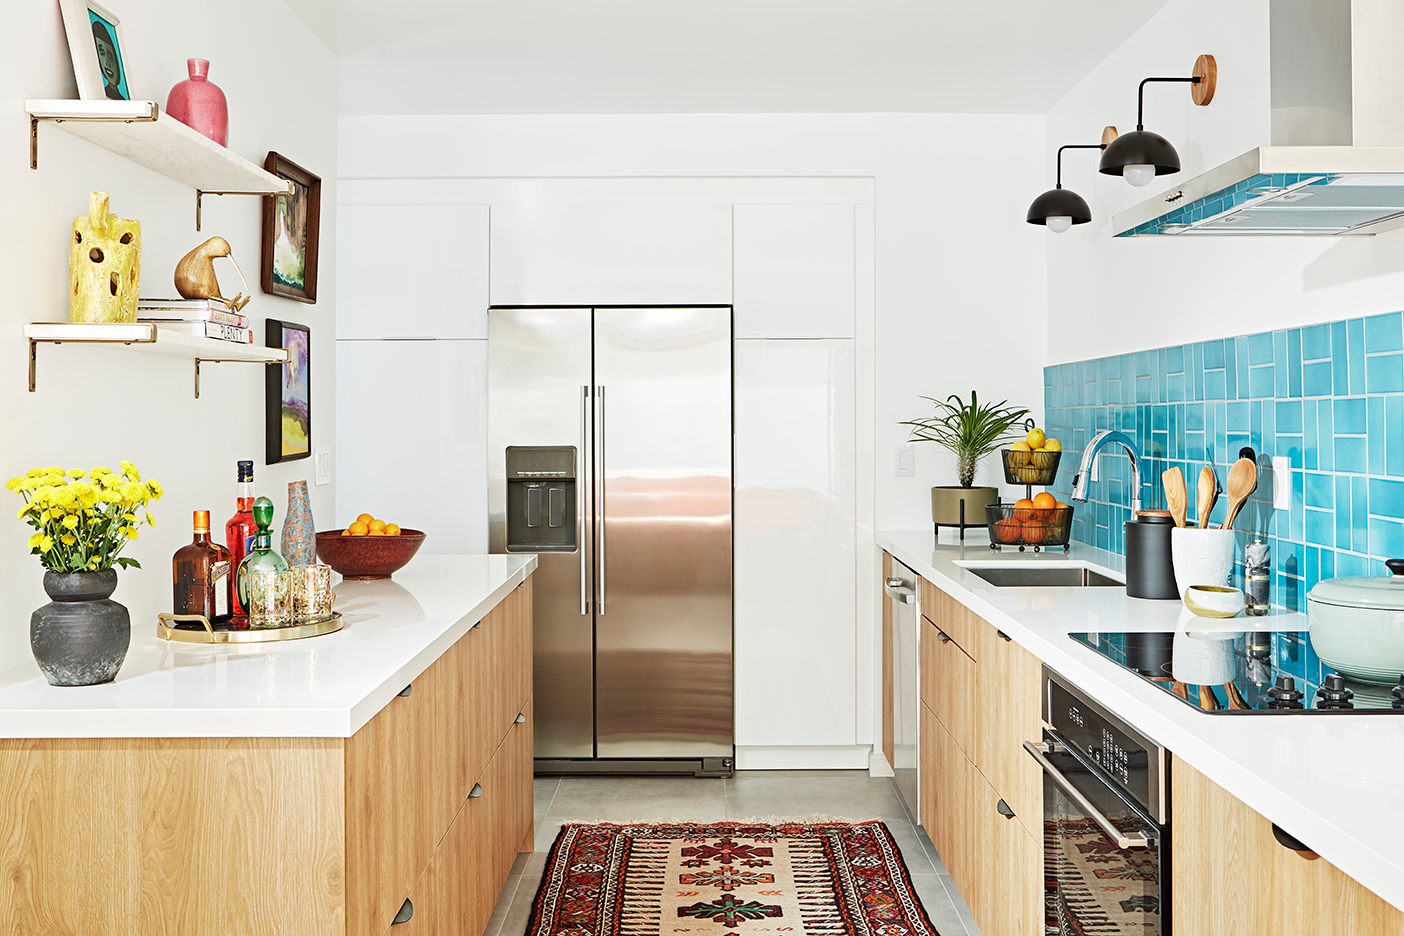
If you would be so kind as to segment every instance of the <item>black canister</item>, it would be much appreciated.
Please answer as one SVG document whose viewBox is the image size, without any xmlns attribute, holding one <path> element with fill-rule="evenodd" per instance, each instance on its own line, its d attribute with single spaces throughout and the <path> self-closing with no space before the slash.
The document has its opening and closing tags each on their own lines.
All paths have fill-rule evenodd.
<svg viewBox="0 0 1404 936">
<path fill-rule="evenodd" d="M 1174 574 L 1171 547 L 1171 532 L 1175 526 L 1173 516 L 1167 511 L 1140 511 L 1132 520 L 1125 523 L 1126 592 L 1129 597 L 1162 600 L 1180 600 Z"/>
</svg>

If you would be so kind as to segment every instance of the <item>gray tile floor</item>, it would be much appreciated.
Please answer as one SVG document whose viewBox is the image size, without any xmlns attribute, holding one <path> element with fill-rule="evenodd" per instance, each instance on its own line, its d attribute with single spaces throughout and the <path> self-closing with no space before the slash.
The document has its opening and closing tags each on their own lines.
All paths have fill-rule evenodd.
<svg viewBox="0 0 1404 936">
<path fill-rule="evenodd" d="M 927 836 L 907 813 L 890 779 L 871 778 L 863 771 L 743 771 L 728 779 L 575 777 L 535 779 L 535 853 L 518 856 L 484 936 L 523 936 L 547 855 L 563 821 L 621 822 L 673 820 L 706 821 L 823 817 L 848 820 L 882 819 L 893 833 L 930 920 L 942 936 L 981 936 L 969 911 Z"/>
</svg>

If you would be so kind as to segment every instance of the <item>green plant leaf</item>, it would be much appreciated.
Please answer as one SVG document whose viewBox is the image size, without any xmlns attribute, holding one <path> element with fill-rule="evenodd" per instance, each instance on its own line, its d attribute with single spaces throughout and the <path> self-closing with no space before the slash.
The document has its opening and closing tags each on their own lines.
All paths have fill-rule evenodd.
<svg viewBox="0 0 1404 936">
<path fill-rule="evenodd" d="M 936 416 L 924 417 L 898 423 L 911 428 L 911 440 L 935 442 L 953 452 L 962 466 L 960 479 L 962 486 L 971 487 L 975 463 L 1007 441 L 1015 441 L 1021 433 L 1011 433 L 1011 429 L 1028 415 L 1028 409 L 1009 406 L 1007 399 L 993 404 L 980 404 L 976 391 L 972 390 L 968 404 L 958 395 L 952 394 L 943 400 L 922 396 L 936 408 Z"/>
</svg>

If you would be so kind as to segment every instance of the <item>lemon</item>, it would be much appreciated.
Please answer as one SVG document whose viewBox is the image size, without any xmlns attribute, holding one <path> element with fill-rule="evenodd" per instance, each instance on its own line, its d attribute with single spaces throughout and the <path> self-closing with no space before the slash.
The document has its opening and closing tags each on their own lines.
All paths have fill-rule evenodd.
<svg viewBox="0 0 1404 936">
<path fill-rule="evenodd" d="M 1054 452 L 1061 451 L 1062 447 L 1060 441 L 1055 438 L 1047 438 L 1044 444 L 1044 450 Z"/>
<path fill-rule="evenodd" d="M 1010 447 L 1010 451 L 1021 452 L 1028 452 L 1032 450 L 1032 448 L 1026 441 L 1015 441 Z"/>
<path fill-rule="evenodd" d="M 1026 442 L 1031 450 L 1035 450 L 1043 448 L 1045 441 L 1045 434 L 1043 430 L 1035 428 L 1029 431 L 1026 436 Z"/>
</svg>

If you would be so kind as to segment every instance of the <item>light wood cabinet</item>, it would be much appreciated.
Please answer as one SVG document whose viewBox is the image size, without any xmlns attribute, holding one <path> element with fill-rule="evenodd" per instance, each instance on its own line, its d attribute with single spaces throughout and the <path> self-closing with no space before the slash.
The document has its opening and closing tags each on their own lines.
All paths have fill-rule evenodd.
<svg viewBox="0 0 1404 936">
<path fill-rule="evenodd" d="M 972 760 L 976 760 L 978 719 L 974 715 L 976 683 L 976 663 L 953 638 L 930 620 L 923 619 L 921 632 L 922 698 L 953 738 L 964 754 Z"/>
<path fill-rule="evenodd" d="M 975 696 L 979 714 L 978 749 L 977 761 L 983 774 L 1012 809 L 1027 833 L 1037 838 L 1042 837 L 1042 771 L 1021 745 L 1026 741 L 1038 743 L 1042 736 L 1041 687 L 1042 665 L 1039 659 L 992 627 L 981 621 L 978 669 Z"/>
<path fill-rule="evenodd" d="M 532 846 L 531 579 L 526 580 L 351 738 L 0 740 L 0 932 L 84 936 L 207 933 L 306 936 L 383 936 L 408 895 L 424 894 L 416 906 L 425 932 L 480 935 L 518 851 Z"/>
<path fill-rule="evenodd" d="M 1175 758 L 1172 763 L 1171 799 L 1174 833 L 1171 867 L 1173 920 L 1176 934 L 1271 933 L 1275 936 L 1394 936 L 1404 932 L 1404 915 L 1319 856 L 1290 849 L 1275 839 L 1271 822 L 1184 762 Z"/>
</svg>

